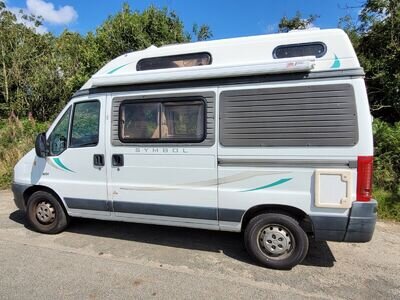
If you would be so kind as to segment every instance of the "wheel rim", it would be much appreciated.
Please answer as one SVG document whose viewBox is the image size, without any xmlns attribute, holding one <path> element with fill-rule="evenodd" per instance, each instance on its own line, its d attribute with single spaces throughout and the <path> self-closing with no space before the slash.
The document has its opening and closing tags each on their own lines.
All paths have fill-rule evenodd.
<svg viewBox="0 0 400 300">
<path fill-rule="evenodd" d="M 55 221 L 56 215 L 55 209 L 53 206 L 50 202 L 46 201 L 42 201 L 37 204 L 35 212 L 37 220 L 41 223 L 46 225 L 50 224 Z"/>
<path fill-rule="evenodd" d="M 281 225 L 275 224 L 270 224 L 260 229 L 258 236 L 258 245 L 262 253 L 271 259 L 280 260 L 290 256 L 295 246 L 295 241 L 293 235 L 290 230 L 285 227 Z"/>
</svg>

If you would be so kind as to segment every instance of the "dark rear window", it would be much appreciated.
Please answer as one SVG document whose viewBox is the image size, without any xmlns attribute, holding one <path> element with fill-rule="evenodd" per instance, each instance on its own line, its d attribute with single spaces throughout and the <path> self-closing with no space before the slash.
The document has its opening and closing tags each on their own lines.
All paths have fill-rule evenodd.
<svg viewBox="0 0 400 300">
<path fill-rule="evenodd" d="M 143 71 L 150 70 L 171 68 L 192 67 L 197 66 L 210 65 L 212 61 L 210 53 L 202 52 L 200 53 L 196 53 L 177 55 L 159 57 L 147 58 L 140 60 L 137 64 L 137 71 Z"/>
<path fill-rule="evenodd" d="M 281 58 L 302 57 L 303 56 L 314 56 L 318 58 L 324 56 L 327 50 L 326 45 L 321 42 L 316 42 L 314 43 L 305 43 L 299 44 L 283 45 L 276 47 L 273 51 L 273 57 L 278 59 Z"/>
</svg>

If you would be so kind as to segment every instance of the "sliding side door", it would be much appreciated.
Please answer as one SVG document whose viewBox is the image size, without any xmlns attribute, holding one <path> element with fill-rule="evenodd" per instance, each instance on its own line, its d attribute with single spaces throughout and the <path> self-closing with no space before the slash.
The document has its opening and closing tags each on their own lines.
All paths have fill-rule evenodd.
<svg viewBox="0 0 400 300">
<path fill-rule="evenodd" d="M 115 215 L 119 218 L 125 218 L 139 222 L 189 226 L 209 228 L 217 228 L 217 170 L 215 136 L 215 91 L 193 90 L 189 92 L 175 93 L 156 93 L 115 95 L 111 96 L 112 121 L 111 142 L 107 160 L 110 165 L 109 186 Z"/>
</svg>

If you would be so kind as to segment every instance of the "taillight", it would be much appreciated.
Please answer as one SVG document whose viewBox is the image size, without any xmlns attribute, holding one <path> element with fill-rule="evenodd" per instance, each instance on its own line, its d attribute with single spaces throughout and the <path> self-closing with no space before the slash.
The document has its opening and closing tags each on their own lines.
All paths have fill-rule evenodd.
<svg viewBox="0 0 400 300">
<path fill-rule="evenodd" d="M 358 156 L 357 171 L 357 196 L 356 201 L 370 201 L 372 196 L 372 186 L 373 164 L 373 156 Z"/>
</svg>

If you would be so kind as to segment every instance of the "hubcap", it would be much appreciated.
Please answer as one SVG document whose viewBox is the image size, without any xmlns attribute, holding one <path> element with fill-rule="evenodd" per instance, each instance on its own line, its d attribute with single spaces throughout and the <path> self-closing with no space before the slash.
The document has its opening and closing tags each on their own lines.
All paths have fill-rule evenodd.
<svg viewBox="0 0 400 300">
<path fill-rule="evenodd" d="M 39 202 L 36 208 L 36 217 L 38 221 L 44 224 L 49 224 L 53 222 L 55 218 L 55 211 L 54 207 L 50 203 L 46 201 Z"/>
<path fill-rule="evenodd" d="M 260 231 L 258 240 L 260 248 L 264 254 L 270 257 L 281 258 L 292 251 L 293 247 L 294 240 L 290 231 L 284 227 L 280 225 L 267 225 Z"/>
</svg>

